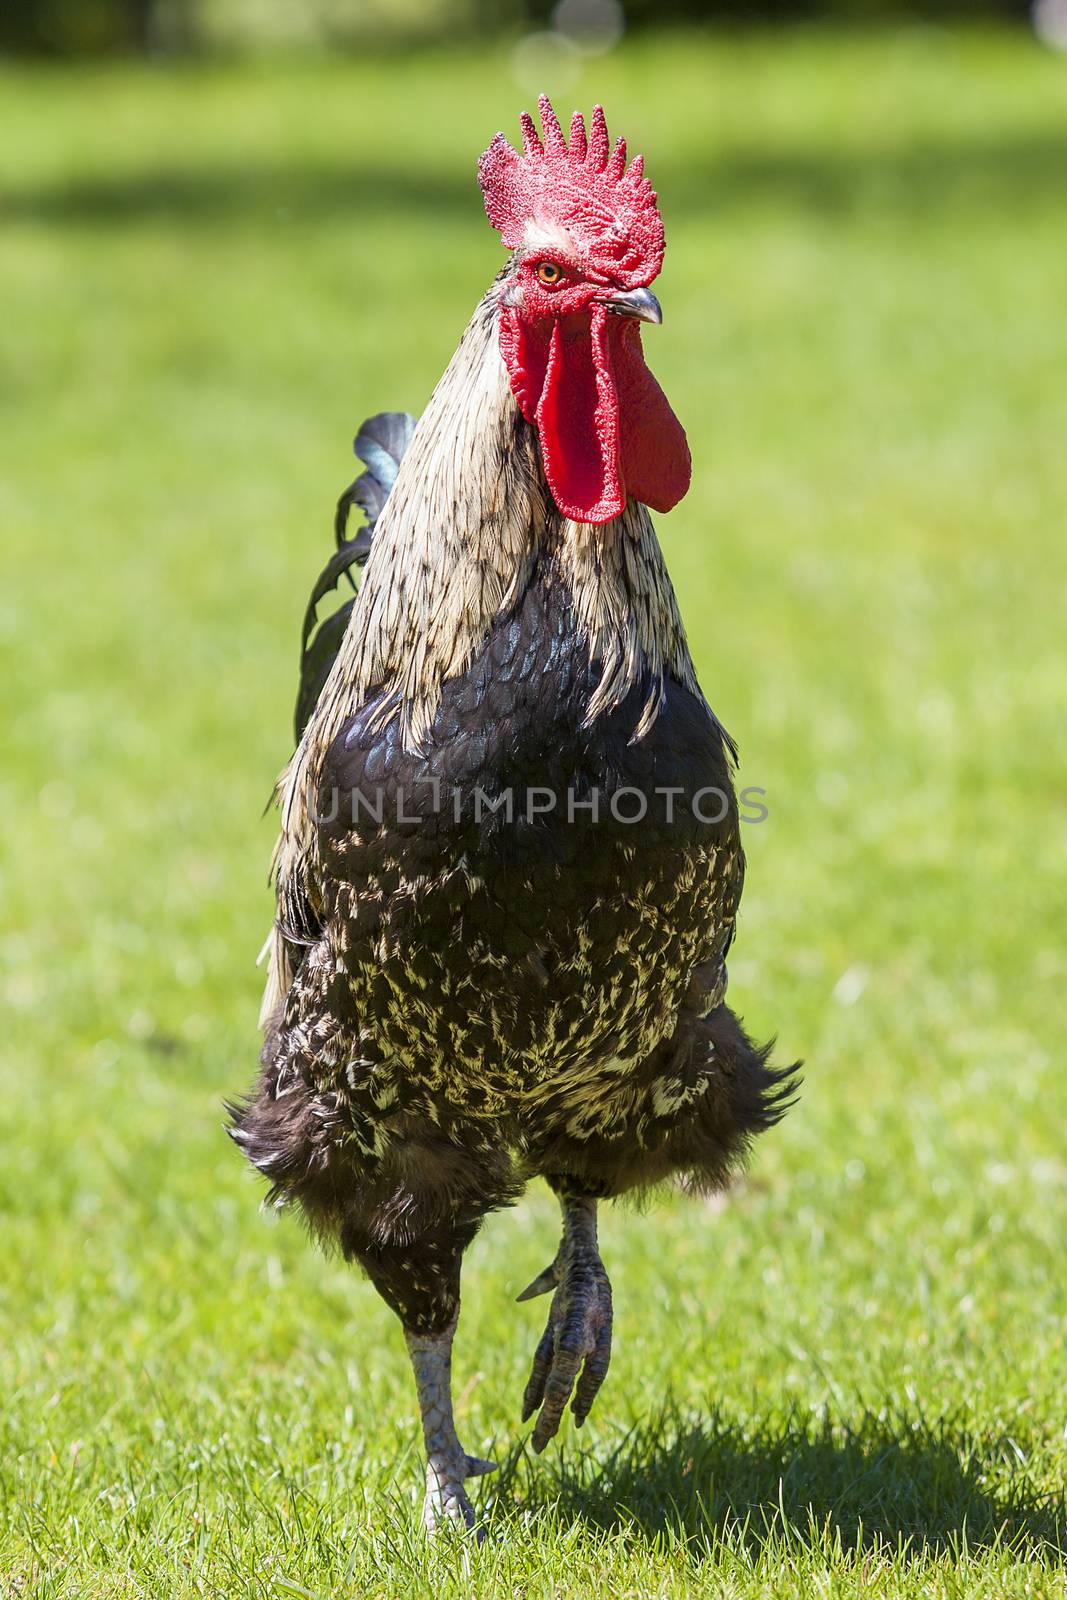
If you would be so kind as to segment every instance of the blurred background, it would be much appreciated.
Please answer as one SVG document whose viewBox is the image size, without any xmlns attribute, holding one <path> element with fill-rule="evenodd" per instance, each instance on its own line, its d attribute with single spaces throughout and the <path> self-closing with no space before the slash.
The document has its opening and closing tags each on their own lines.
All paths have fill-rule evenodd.
<svg viewBox="0 0 1067 1600">
<path fill-rule="evenodd" d="M 501 257 L 474 180 L 478 152 L 545 88 L 562 114 L 600 99 L 659 189 L 669 245 L 647 357 L 688 431 L 696 467 L 691 495 L 658 524 L 708 698 L 742 747 L 741 782 L 766 789 L 767 822 L 747 827 L 748 878 L 730 994 L 754 1031 L 808 1062 L 803 1098 L 723 1204 L 675 1203 L 603 1224 L 619 1325 L 613 1372 L 581 1444 L 515 1469 L 503 1502 L 616 1531 L 617 1594 L 698 1593 L 654 1530 L 705 1541 L 736 1518 L 789 1524 L 800 1593 L 864 1589 L 870 1540 L 914 1540 L 915 1593 L 1037 1593 L 1009 1571 L 1064 1547 L 1065 1161 L 1067 773 L 1067 4 L 682 4 L 653 0 L 395 0 L 8 0 L 0 15 L 0 672 L 5 687 L 0 785 L 0 1112 L 0 1589 L 37 1595 L 316 1594 L 368 1563 L 362 1593 L 427 1593 L 422 1557 L 362 1540 L 379 1518 L 411 1519 L 410 1394 L 400 1338 L 371 1290 L 311 1250 L 295 1222 L 260 1217 L 258 1187 L 221 1132 L 221 1101 L 251 1081 L 274 818 L 263 809 L 288 754 L 303 600 L 332 543 L 332 503 L 354 474 L 349 442 L 364 415 L 422 407 Z M 537 1193 L 486 1227 L 470 1257 L 459 1361 L 465 1437 L 481 1453 L 508 1452 L 537 1320 L 509 1302 L 555 1248 L 553 1208 Z M 609 1557 L 584 1534 L 571 1542 L 556 1592 L 582 1594 Z M 682 1421 L 624 1446 L 662 1395 Z M 938 1589 L 922 1562 L 957 1568 L 962 1537 L 976 1569 Z M 743 1537 L 729 1592 L 747 1594 L 755 1534 Z"/>
<path fill-rule="evenodd" d="M 715 22 L 730 25 L 826 20 L 849 24 L 889 21 L 966 22 L 987 18 L 1026 19 L 1033 0 L 702 0 L 537 0 L 88 0 L 10 0 L 0 26 L 0 44 L 21 51 L 59 55 L 115 51 L 167 53 L 319 45 L 333 48 L 372 44 L 470 40 L 533 29 L 550 29 L 579 46 L 614 40 L 626 29 Z M 1056 0 L 1038 0 L 1033 7 L 1038 25 L 1053 31 L 1065 8 Z"/>
</svg>

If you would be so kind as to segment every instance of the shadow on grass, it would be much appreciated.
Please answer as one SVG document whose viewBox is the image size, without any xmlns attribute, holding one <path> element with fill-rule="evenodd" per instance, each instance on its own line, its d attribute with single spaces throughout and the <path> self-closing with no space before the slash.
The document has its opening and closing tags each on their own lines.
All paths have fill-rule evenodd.
<svg viewBox="0 0 1067 1600">
<path fill-rule="evenodd" d="M 659 164 L 655 178 L 677 214 L 687 209 L 717 214 L 770 204 L 833 217 L 871 208 L 904 217 L 973 206 L 998 208 L 1011 217 L 1067 199 L 1067 138 L 1051 135 L 999 140 L 960 140 L 877 149 L 801 149 L 794 146 L 735 147 L 709 153 L 705 161 Z M 413 152 L 410 161 L 393 166 L 374 159 L 257 167 L 166 165 L 133 173 L 99 174 L 10 191 L 3 206 L 9 219 L 64 224 L 117 224 L 169 220 L 184 227 L 241 225 L 257 217 L 301 223 L 332 215 L 363 218 L 478 213 L 473 166 L 445 174 L 425 172 Z"/>
<path fill-rule="evenodd" d="M 1009 1548 L 1020 1559 L 1054 1561 L 1067 1552 L 1067 1510 L 1063 1496 L 1041 1495 L 1022 1480 L 1016 1446 L 1009 1438 L 980 1438 L 947 1420 L 931 1423 L 920 1415 L 866 1416 L 854 1427 L 828 1421 L 814 1428 L 799 1419 L 755 1435 L 715 1415 L 699 1420 L 668 1408 L 655 1420 L 636 1428 L 606 1460 L 573 1450 L 549 1460 L 518 1450 L 502 1468 L 495 1518 L 550 1508 L 565 1521 L 604 1531 L 634 1530 L 652 1539 L 667 1532 L 688 1542 L 694 1555 L 711 1554 L 717 1538 L 725 1539 L 754 1557 L 767 1544 L 824 1545 L 830 1540 L 859 1554 L 889 1545 L 909 1559 L 992 1547 Z"/>
</svg>

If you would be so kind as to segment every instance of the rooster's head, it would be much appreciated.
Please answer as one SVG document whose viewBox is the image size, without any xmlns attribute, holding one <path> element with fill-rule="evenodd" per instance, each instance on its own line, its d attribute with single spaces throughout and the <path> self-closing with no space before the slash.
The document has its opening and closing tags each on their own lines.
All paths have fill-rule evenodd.
<svg viewBox="0 0 1067 1600">
<path fill-rule="evenodd" d="M 528 114 L 522 115 L 522 155 L 499 133 L 479 160 L 479 176 L 488 217 L 514 255 L 500 291 L 500 348 L 522 413 L 538 430 L 547 481 L 560 512 L 578 521 L 602 524 L 621 513 L 629 495 L 662 512 L 677 504 L 689 487 L 691 464 L 685 433 L 642 357 L 640 321 L 661 322 L 660 306 L 649 287 L 661 269 L 664 251 L 663 224 L 639 155 L 627 168 L 625 142 L 620 139 L 611 152 L 603 111 L 594 106 L 588 134 L 580 112 L 573 116 L 568 145 L 547 97 L 540 97 L 541 135 Z"/>
</svg>

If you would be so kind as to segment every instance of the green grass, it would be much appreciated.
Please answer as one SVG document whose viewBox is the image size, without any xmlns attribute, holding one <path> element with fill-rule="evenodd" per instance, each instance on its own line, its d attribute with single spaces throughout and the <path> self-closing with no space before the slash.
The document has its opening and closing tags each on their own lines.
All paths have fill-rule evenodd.
<svg viewBox="0 0 1067 1600">
<path fill-rule="evenodd" d="M 461 1427 L 468 1446 L 507 1464 L 479 1487 L 490 1535 L 483 1549 L 420 1540 L 412 1390 L 398 1329 L 368 1286 L 311 1250 L 295 1221 L 262 1218 L 257 1187 L 221 1133 L 221 1100 L 251 1080 L 272 821 L 260 812 L 287 749 L 299 611 L 324 554 L 354 426 L 371 409 L 422 404 L 499 258 L 472 180 L 476 153 L 527 102 L 502 56 L 4 74 L 0 647 L 5 688 L 0 1197 L 0 1594 L 39 1597 L 612 1596 L 1063 1595 L 1067 1534 L 1064 983 L 1067 409 L 1065 66 L 1024 37 L 923 32 L 646 41 L 590 64 L 562 100 L 603 100 L 660 187 L 670 245 L 650 359 L 691 433 L 694 491 L 661 528 L 708 695 L 743 747 L 743 781 L 766 788 L 770 820 L 747 830 L 750 873 L 730 992 L 750 1023 L 808 1062 L 803 1098 L 723 1205 L 671 1202 L 604 1221 L 617 1307 L 616 1361 L 588 1428 L 536 1460 L 523 1448 L 518 1403 L 542 1313 L 512 1300 L 554 1248 L 554 1210 L 539 1192 L 489 1223 L 470 1254 L 457 1363 Z"/>
</svg>

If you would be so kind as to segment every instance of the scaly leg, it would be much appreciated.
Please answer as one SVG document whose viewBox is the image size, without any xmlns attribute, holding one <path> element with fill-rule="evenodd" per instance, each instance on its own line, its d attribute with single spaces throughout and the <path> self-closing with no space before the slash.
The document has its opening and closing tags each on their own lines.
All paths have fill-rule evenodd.
<svg viewBox="0 0 1067 1600">
<path fill-rule="evenodd" d="M 427 1455 L 426 1488 L 422 1514 L 423 1526 L 430 1531 L 445 1521 L 472 1529 L 476 1518 L 463 1486 L 466 1478 L 494 1470 L 492 1463 L 468 1456 L 459 1443 L 454 1422 L 451 1386 L 452 1349 L 459 1313 L 462 1254 L 477 1230 L 480 1216 L 458 1214 L 445 1221 L 423 1229 L 412 1242 L 373 1246 L 368 1240 L 352 1240 L 348 1253 L 357 1257 L 381 1295 L 400 1318 L 414 1372 Z"/>
<path fill-rule="evenodd" d="M 452 1345 L 458 1318 L 454 1317 L 442 1333 L 422 1334 L 406 1329 L 405 1336 L 415 1376 L 427 1457 L 426 1486 L 422 1517 L 423 1527 L 432 1531 L 444 1517 L 468 1528 L 474 1527 L 474 1513 L 463 1487 L 464 1479 L 496 1470 L 494 1463 L 467 1455 L 460 1444 L 454 1422 L 451 1386 L 451 1363 Z"/>
<path fill-rule="evenodd" d="M 520 1302 L 554 1290 L 547 1325 L 536 1352 L 523 1403 L 523 1422 L 540 1408 L 532 1439 L 533 1450 L 539 1454 L 558 1430 L 566 1403 L 574 1390 L 572 1407 L 577 1427 L 583 1424 L 609 1368 L 613 1314 L 611 1288 L 597 1245 L 597 1202 L 592 1198 L 560 1192 L 564 1232 L 556 1259 L 518 1298 Z"/>
</svg>

